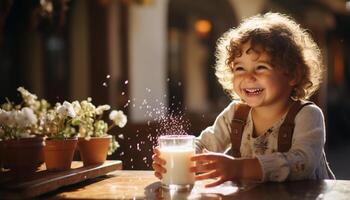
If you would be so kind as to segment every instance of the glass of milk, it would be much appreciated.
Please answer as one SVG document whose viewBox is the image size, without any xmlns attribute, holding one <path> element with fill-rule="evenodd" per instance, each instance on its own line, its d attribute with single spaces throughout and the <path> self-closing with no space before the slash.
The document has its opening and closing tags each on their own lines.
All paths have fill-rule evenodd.
<svg viewBox="0 0 350 200">
<path fill-rule="evenodd" d="M 166 171 L 163 175 L 161 182 L 162 182 L 162 187 L 169 189 L 189 189 L 193 186 L 194 182 L 194 178 L 195 174 L 190 171 L 190 167 L 194 166 L 194 162 L 190 162 L 190 157 L 195 154 L 195 137 L 190 135 L 166 135 L 158 137 L 159 143 L 160 157 L 166 161 L 165 167 Z"/>
</svg>

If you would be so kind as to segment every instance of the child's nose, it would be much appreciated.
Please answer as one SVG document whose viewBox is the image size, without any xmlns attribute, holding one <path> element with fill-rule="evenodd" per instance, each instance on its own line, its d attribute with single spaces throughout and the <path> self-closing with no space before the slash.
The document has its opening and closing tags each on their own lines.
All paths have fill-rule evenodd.
<svg viewBox="0 0 350 200">
<path fill-rule="evenodd" d="M 256 74 L 253 72 L 247 72 L 245 77 L 247 80 L 254 81 L 256 80 Z"/>
</svg>

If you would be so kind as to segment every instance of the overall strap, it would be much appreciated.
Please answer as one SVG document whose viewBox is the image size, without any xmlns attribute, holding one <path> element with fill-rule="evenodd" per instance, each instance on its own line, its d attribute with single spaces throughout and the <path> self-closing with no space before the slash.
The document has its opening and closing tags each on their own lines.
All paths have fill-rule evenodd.
<svg viewBox="0 0 350 200">
<path fill-rule="evenodd" d="M 244 104 L 237 104 L 237 109 L 234 114 L 234 118 L 232 119 L 231 128 L 231 139 L 232 147 L 231 145 L 232 156 L 235 157 L 241 157 L 240 150 L 241 143 L 243 132 L 246 122 L 249 112 L 251 108 L 248 105 Z"/>
<path fill-rule="evenodd" d="M 291 147 L 293 134 L 295 125 L 294 121 L 297 114 L 304 106 L 309 105 L 314 103 L 310 102 L 302 102 L 299 100 L 293 103 L 288 112 L 284 121 L 280 127 L 278 135 L 278 152 L 288 152 Z"/>
</svg>

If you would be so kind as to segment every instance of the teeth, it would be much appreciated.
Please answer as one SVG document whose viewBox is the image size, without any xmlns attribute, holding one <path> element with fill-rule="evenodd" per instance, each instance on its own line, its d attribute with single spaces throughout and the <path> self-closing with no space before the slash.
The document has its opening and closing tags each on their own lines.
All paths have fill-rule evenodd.
<svg viewBox="0 0 350 200">
<path fill-rule="evenodd" d="M 262 90 L 263 92 L 263 89 L 255 88 L 249 88 L 245 89 L 246 92 L 250 94 L 257 94 L 261 92 Z"/>
<path fill-rule="evenodd" d="M 256 92 L 262 90 L 260 89 L 245 89 L 249 92 Z"/>
</svg>

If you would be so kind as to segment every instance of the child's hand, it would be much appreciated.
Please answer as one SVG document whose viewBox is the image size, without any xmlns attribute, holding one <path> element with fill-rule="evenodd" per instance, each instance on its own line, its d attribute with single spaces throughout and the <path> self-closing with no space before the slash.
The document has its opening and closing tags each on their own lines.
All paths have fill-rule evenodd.
<svg viewBox="0 0 350 200">
<path fill-rule="evenodd" d="M 166 163 L 166 161 L 160 158 L 160 153 L 159 148 L 158 146 L 153 149 L 154 154 L 152 156 L 153 161 L 152 166 L 155 172 L 154 173 L 157 178 L 162 179 L 162 174 L 166 172 L 166 168 L 165 170 L 164 166 Z"/>
<path fill-rule="evenodd" d="M 206 187 L 211 187 L 216 186 L 226 181 L 231 180 L 237 178 L 237 174 L 239 173 L 239 165 L 234 158 L 225 154 L 219 153 L 210 152 L 206 151 L 205 153 L 194 155 L 190 160 L 196 162 L 196 166 L 190 168 L 192 172 L 203 172 L 202 174 L 196 175 L 196 180 L 200 180 L 212 178 L 218 179 L 213 182 L 206 185 Z"/>
</svg>

